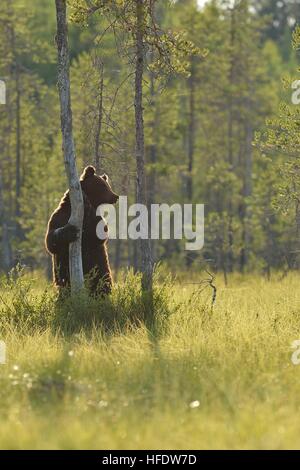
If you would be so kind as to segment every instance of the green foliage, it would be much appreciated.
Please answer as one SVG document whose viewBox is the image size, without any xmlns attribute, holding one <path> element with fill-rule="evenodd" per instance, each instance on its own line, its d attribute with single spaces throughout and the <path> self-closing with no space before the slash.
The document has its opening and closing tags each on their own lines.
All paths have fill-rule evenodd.
<svg viewBox="0 0 300 470">
<path fill-rule="evenodd" d="M 298 170 L 292 159 L 282 159 L 281 152 L 296 154 L 298 146 L 298 108 L 284 105 L 265 133 L 265 121 L 273 116 L 280 99 L 285 99 L 292 79 L 290 72 L 295 66 L 295 58 L 283 63 L 281 49 L 266 32 L 266 19 L 260 17 L 247 0 L 236 2 L 234 9 L 228 9 L 222 1 L 210 1 L 200 10 L 195 1 L 145 2 L 144 35 L 146 67 L 144 78 L 146 169 L 149 200 L 153 202 L 182 202 L 205 203 L 207 223 L 205 246 L 194 266 L 196 271 L 208 258 L 214 267 L 221 270 L 219 253 L 232 259 L 228 270 L 260 268 L 266 264 L 270 267 L 284 264 L 291 251 L 297 250 L 293 213 L 298 199 Z M 48 2 L 34 0 L 27 8 L 22 0 L 1 3 L 0 19 L 5 27 L 0 30 L 1 77 L 6 78 L 9 88 L 7 107 L 0 106 L 1 159 L 0 164 L 5 215 L 0 222 L 0 240 L 7 229 L 9 245 L 0 247 L 1 270 L 8 271 L 2 260 L 5 249 L 10 253 L 10 268 L 19 260 L 33 268 L 43 268 L 49 273 L 49 259 L 44 247 L 44 236 L 48 219 L 66 189 L 66 179 L 63 169 L 55 63 L 55 7 Z M 99 155 L 100 171 L 108 173 L 116 192 L 128 196 L 130 204 L 135 200 L 135 139 L 133 69 L 135 32 L 135 1 L 69 1 L 70 25 L 72 107 L 78 169 L 96 162 L 96 148 Z M 181 242 L 154 242 L 155 261 L 166 260 L 175 269 L 184 266 L 186 255 Z M 134 241 L 110 242 L 110 257 L 116 269 L 136 263 Z M 276 155 L 273 165 L 267 158 L 261 158 L 261 145 L 251 146 L 258 129 L 265 137 L 263 153 Z M 276 246 L 276 256 L 265 257 L 266 246 Z M 193 147 L 193 169 L 187 168 L 191 142 Z M 187 201 L 187 187 L 191 179 L 193 188 L 192 201 Z M 286 75 L 286 91 L 280 88 L 281 75 Z M 17 46 L 16 50 L 9 32 L 14 32 Z M 193 93 L 194 111 L 191 119 L 191 93 Z M 229 231 L 222 230 L 222 220 Z M 297 43 L 297 29 L 293 37 Z M 20 160 L 17 165 L 17 147 Z"/>
<path fill-rule="evenodd" d="M 157 1 L 149 0 L 145 0 L 144 5 L 143 37 L 146 52 L 155 54 L 155 59 L 151 64 L 151 69 L 159 73 L 167 74 L 172 73 L 186 73 L 188 69 L 188 64 L 187 57 L 193 55 L 198 55 L 203 57 L 207 54 L 207 50 L 202 50 L 191 41 L 187 39 L 185 33 L 181 31 L 175 32 L 163 30 L 156 20 L 156 5 Z M 84 0 L 76 0 L 71 2 L 72 12 L 70 19 L 75 23 L 88 27 L 88 20 L 92 14 L 100 13 L 108 22 L 107 31 L 112 27 L 114 32 L 118 31 L 122 38 L 122 46 L 121 53 L 126 56 L 131 54 L 132 46 L 131 39 L 136 37 L 137 32 L 136 17 L 136 4 L 135 0 L 131 0 L 125 2 L 121 0 L 88 2 Z"/>
</svg>

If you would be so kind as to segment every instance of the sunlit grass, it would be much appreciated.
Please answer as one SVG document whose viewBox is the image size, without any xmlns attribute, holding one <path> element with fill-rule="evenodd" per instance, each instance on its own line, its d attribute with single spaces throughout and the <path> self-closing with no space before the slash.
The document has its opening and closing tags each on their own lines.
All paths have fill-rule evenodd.
<svg viewBox="0 0 300 470">
<path fill-rule="evenodd" d="M 53 319 L 54 312 L 42 312 L 43 321 L 29 322 L 27 331 L 7 310 L 12 299 L 4 295 L 6 306 L 2 307 L 1 338 L 7 342 L 7 365 L 0 365 L 0 420 L 0 448 L 57 448 L 61 449 L 102 448 L 120 449 L 137 448 L 183 449 L 188 448 L 299 448 L 300 368 L 291 363 L 291 342 L 300 337 L 300 275 L 290 274 L 282 280 L 278 274 L 270 282 L 259 276 L 232 276 L 226 289 L 221 278 L 217 278 L 217 302 L 212 312 L 210 307 L 211 291 L 195 284 L 189 284 L 190 280 L 166 284 L 159 294 L 160 315 L 166 315 L 168 326 L 156 331 L 149 331 L 143 322 L 125 322 L 123 314 L 117 315 L 114 324 L 105 329 L 105 323 L 91 322 L 85 329 L 80 319 L 80 329 L 61 331 Z M 109 311 L 116 315 L 116 306 L 127 314 L 136 312 L 138 319 L 140 306 L 137 293 L 133 294 L 129 284 L 120 283 L 113 295 Z M 42 289 L 31 282 L 33 292 L 28 307 L 33 302 L 43 309 L 41 301 Z M 44 298 L 44 306 L 51 310 L 53 292 Z M 16 302 L 20 301 L 13 287 L 10 294 Z M 132 303 L 126 295 L 136 296 Z M 37 314 L 34 308 L 30 313 L 34 318 Z M 199 274 L 199 280 L 206 276 Z"/>
</svg>

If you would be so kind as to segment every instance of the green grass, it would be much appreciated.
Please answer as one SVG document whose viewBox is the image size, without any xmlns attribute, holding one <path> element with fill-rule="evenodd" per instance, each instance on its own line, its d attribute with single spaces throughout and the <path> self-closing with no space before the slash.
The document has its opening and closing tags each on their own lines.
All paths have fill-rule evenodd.
<svg viewBox="0 0 300 470">
<path fill-rule="evenodd" d="M 7 365 L 0 365 L 0 449 L 106 449 L 250 449 L 283 449 L 300 447 L 300 368 L 291 363 L 291 342 L 300 337 L 300 274 L 290 274 L 282 280 L 278 274 L 270 282 L 258 276 L 232 276 L 226 289 L 221 278 L 216 280 L 218 291 L 216 307 L 211 313 L 209 286 L 202 293 L 198 286 L 186 284 L 184 280 L 163 285 L 157 279 L 155 298 L 157 329 L 147 328 L 140 320 L 144 314 L 137 281 L 132 275 L 117 285 L 109 301 L 89 301 L 82 299 L 74 305 L 56 307 L 52 290 L 45 294 L 35 281 L 17 280 L 1 286 L 1 338 L 7 342 Z"/>
</svg>

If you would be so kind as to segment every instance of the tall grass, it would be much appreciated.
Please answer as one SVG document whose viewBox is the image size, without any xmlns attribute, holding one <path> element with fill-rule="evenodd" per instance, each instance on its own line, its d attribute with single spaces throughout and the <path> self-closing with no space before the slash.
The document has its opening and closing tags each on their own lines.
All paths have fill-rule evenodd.
<svg viewBox="0 0 300 470">
<path fill-rule="evenodd" d="M 110 299 L 88 299 L 83 296 L 76 302 L 57 303 L 55 292 L 38 287 L 38 283 L 20 275 L 1 283 L 0 298 L 1 339 L 7 341 L 7 365 L 0 365 L 0 448 L 176 448 L 299 448 L 300 369 L 291 363 L 291 342 L 300 337 L 300 311 L 299 274 L 291 274 L 282 280 L 276 278 L 269 282 L 257 276 L 231 277 L 228 288 L 217 278 L 217 303 L 211 311 L 211 291 L 190 283 L 190 278 L 164 282 L 157 276 L 155 287 L 157 329 L 152 330 L 145 321 L 138 277 L 130 273 L 115 286 Z"/>
<path fill-rule="evenodd" d="M 87 289 L 70 297 L 67 291 L 61 295 L 51 287 L 38 288 L 39 282 L 36 278 L 30 277 L 22 267 L 16 267 L 7 278 L 3 276 L 0 280 L 0 317 L 2 330 L 8 327 L 17 329 L 21 332 L 40 331 L 50 328 L 64 334 L 72 334 L 83 330 L 88 331 L 94 328 L 100 328 L 107 334 L 125 330 L 144 324 L 150 326 L 155 334 L 161 334 L 167 326 L 167 320 L 175 307 L 172 302 L 172 282 L 170 277 L 161 282 L 159 270 L 154 275 L 154 284 L 152 296 L 153 314 L 151 325 L 147 316 L 147 303 L 141 288 L 141 276 L 129 270 L 114 287 L 110 296 L 90 296 Z"/>
</svg>

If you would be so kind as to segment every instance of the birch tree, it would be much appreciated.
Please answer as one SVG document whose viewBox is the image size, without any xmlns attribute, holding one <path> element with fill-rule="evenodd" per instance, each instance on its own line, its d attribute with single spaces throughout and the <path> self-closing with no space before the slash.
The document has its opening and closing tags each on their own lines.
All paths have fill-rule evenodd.
<svg viewBox="0 0 300 470">
<path fill-rule="evenodd" d="M 84 214 L 83 197 L 75 160 L 75 150 L 72 127 L 72 116 L 70 86 L 69 65 L 68 31 L 66 13 L 66 0 L 56 0 L 57 34 L 56 38 L 58 53 L 58 85 L 61 113 L 61 126 L 63 143 L 64 163 L 69 185 L 69 194 L 71 206 L 71 216 L 69 222 L 78 228 L 79 238 L 69 246 L 69 266 L 70 272 L 71 292 L 75 293 L 79 289 L 83 288 L 84 282 L 82 262 L 81 244 L 83 216 Z"/>
</svg>

